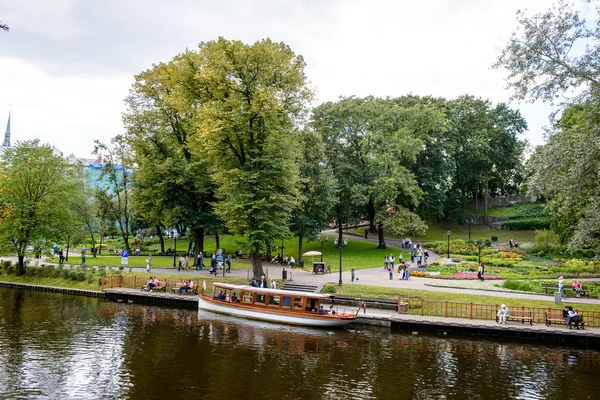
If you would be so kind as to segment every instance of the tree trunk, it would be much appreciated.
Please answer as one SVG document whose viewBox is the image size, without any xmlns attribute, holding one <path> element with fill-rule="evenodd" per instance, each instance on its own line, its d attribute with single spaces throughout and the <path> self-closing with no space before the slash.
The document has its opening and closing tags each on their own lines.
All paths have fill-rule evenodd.
<svg viewBox="0 0 600 400">
<path fill-rule="evenodd" d="M 374 233 L 377 231 L 374 221 L 375 215 L 375 209 L 374 205 L 372 201 L 369 201 L 367 208 L 368 217 L 369 223 L 369 232 Z"/>
<path fill-rule="evenodd" d="M 386 249 L 387 247 L 385 242 L 383 226 L 383 223 L 379 223 L 377 232 L 378 234 L 378 249 Z"/>
<path fill-rule="evenodd" d="M 25 274 L 24 255 L 18 255 L 18 262 L 17 266 L 16 273 L 17 276 L 21 276 Z"/>
<path fill-rule="evenodd" d="M 484 206 L 484 224 L 486 224 L 487 226 L 488 220 L 487 216 L 488 206 L 488 189 L 489 181 L 486 181 L 486 189 L 484 199 L 485 199 Z"/>
<path fill-rule="evenodd" d="M 302 261 L 302 257 L 303 251 L 302 253 L 303 241 L 303 236 L 300 234 L 298 237 L 299 242 L 298 253 L 298 258 L 297 263 L 300 264 L 301 259 Z"/>
<path fill-rule="evenodd" d="M 196 260 L 198 255 L 201 251 L 202 253 L 204 249 L 204 238 L 205 232 L 204 228 L 194 228 L 195 243 L 194 256 L 194 260 Z"/>
<path fill-rule="evenodd" d="M 98 254 L 101 254 L 102 249 L 103 233 L 100 229 L 100 244 L 98 250 Z"/>
<path fill-rule="evenodd" d="M 260 256 L 260 252 L 252 250 L 250 254 L 251 262 L 252 262 L 253 274 L 253 279 L 260 279 L 264 273 Z"/>
<path fill-rule="evenodd" d="M 215 233 L 216 249 L 218 250 L 220 248 L 220 244 L 219 235 L 218 233 Z M 261 268 L 262 270 L 262 267 Z"/>
<path fill-rule="evenodd" d="M 160 253 L 164 254 L 165 253 L 164 244 L 164 239 L 161 227 L 159 226 L 156 227 L 157 231 L 157 234 L 159 238 L 160 246 Z"/>
</svg>

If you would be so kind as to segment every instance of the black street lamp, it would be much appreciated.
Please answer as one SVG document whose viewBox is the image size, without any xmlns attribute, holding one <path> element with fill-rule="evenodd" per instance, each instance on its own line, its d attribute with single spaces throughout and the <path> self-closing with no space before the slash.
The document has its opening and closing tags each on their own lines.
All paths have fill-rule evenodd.
<svg viewBox="0 0 600 400">
<path fill-rule="evenodd" d="M 334 238 L 334 244 L 340 251 L 340 258 L 339 277 L 339 281 L 338 285 L 342 287 L 342 251 L 343 247 L 347 246 L 348 242 L 348 239 L 346 238 L 343 239 L 343 243 L 339 242 L 338 238 Z"/>
<path fill-rule="evenodd" d="M 174 252 L 173 265 L 174 269 L 176 267 L 176 263 L 177 243 L 177 238 L 178 234 L 174 231 L 172 229 L 171 233 L 171 237 L 174 238 Z"/>
<path fill-rule="evenodd" d="M 484 239 L 478 241 L 476 238 L 473 242 L 474 244 L 474 245 L 478 247 L 478 265 L 482 264 L 481 263 L 481 248 L 486 246 L 486 240 Z"/>
<path fill-rule="evenodd" d="M 451 233 L 449 229 L 447 232 L 448 241 L 447 252 L 447 258 L 450 259 L 450 235 Z"/>
<path fill-rule="evenodd" d="M 70 242 L 70 235 L 68 235 L 68 238 L 66 250 L 66 254 L 65 261 L 68 261 L 69 254 Z"/>
<path fill-rule="evenodd" d="M 322 247 L 321 256 L 321 260 L 319 261 L 323 262 L 323 255 L 324 247 L 324 243 L 328 241 L 329 234 L 326 234 L 324 240 L 321 235 L 322 234 L 317 234 L 316 239 L 317 241 L 321 243 Z"/>
</svg>

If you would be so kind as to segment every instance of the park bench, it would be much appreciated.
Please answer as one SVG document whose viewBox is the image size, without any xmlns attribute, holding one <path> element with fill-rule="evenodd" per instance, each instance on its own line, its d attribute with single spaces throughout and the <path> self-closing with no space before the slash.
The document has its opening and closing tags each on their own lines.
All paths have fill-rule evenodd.
<svg viewBox="0 0 600 400">
<path fill-rule="evenodd" d="M 545 289 L 544 290 L 547 295 L 548 293 L 549 292 L 553 293 L 558 291 L 558 285 L 552 284 L 542 284 L 542 289 Z M 580 294 L 584 296 L 585 297 L 589 297 L 589 288 L 586 286 L 582 285 L 580 292 Z M 574 292 L 573 290 L 569 288 L 569 289 L 565 287 L 563 291 L 566 295 L 570 290 Z"/>
<path fill-rule="evenodd" d="M 354 306 L 357 305 L 357 300 L 354 296 L 342 295 L 335 295 L 335 299 L 334 300 L 335 304 L 342 305 Z"/>
<path fill-rule="evenodd" d="M 180 287 L 184 285 L 186 283 L 183 281 L 181 282 L 172 282 L 168 285 L 173 287 L 171 287 L 171 292 L 174 293 L 178 293 Z M 192 281 L 194 285 L 193 289 L 189 290 L 183 290 L 184 295 L 185 294 L 193 294 L 197 295 L 198 293 L 198 282 L 196 282 Z"/>
<path fill-rule="evenodd" d="M 358 300 L 362 303 L 363 302 L 368 307 L 377 307 L 383 309 L 393 309 L 397 311 L 398 307 L 398 299 L 386 299 L 378 298 L 362 297 Z M 336 298 L 337 300 L 337 295 Z"/>
<path fill-rule="evenodd" d="M 546 326 L 550 326 L 552 323 L 557 324 L 562 324 L 567 325 L 567 322 L 563 316 L 562 310 L 561 312 L 545 312 L 545 322 Z M 585 322 L 582 318 L 582 321 L 578 324 L 582 328 L 580 329 L 585 329 Z"/>
<path fill-rule="evenodd" d="M 167 282 L 167 280 L 159 280 L 159 285 L 153 288 L 152 291 L 159 291 L 166 292 Z M 142 292 L 143 291 L 149 291 L 147 283 L 143 285 L 141 287 Z"/>
<path fill-rule="evenodd" d="M 520 321 L 523 323 L 527 320 L 532 326 L 533 322 L 533 315 L 531 311 L 525 310 L 510 310 L 510 315 L 506 318 L 507 322 L 509 320 L 513 320 Z M 496 316 L 496 322 L 498 322 L 498 316 Z"/>
</svg>

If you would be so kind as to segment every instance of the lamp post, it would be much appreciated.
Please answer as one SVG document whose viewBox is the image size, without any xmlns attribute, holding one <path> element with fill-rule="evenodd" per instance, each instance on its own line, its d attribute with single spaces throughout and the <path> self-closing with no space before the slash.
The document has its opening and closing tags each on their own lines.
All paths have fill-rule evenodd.
<svg viewBox="0 0 600 400">
<path fill-rule="evenodd" d="M 65 261 L 68 261 L 69 254 L 70 242 L 70 235 L 68 235 L 68 238 L 66 250 L 66 254 Z"/>
<path fill-rule="evenodd" d="M 473 242 L 474 244 L 474 245 L 478 247 L 478 265 L 481 264 L 481 248 L 486 246 L 486 240 L 484 239 L 478 241 L 476 238 Z"/>
<path fill-rule="evenodd" d="M 447 250 L 447 258 L 450 259 L 450 235 L 451 233 L 449 229 L 447 232 L 448 243 Z"/>
<path fill-rule="evenodd" d="M 171 234 L 171 235 L 174 239 L 174 254 L 173 263 L 173 267 L 176 267 L 176 260 L 177 246 L 177 240 L 178 234 L 174 231 L 172 229 Z"/>
<path fill-rule="evenodd" d="M 348 239 L 346 238 L 343 239 L 343 243 L 339 242 L 338 238 L 334 238 L 334 244 L 340 251 L 340 260 L 339 277 L 339 281 L 338 285 L 342 287 L 342 251 L 343 247 L 347 246 L 348 242 Z"/>
<path fill-rule="evenodd" d="M 329 234 L 326 234 L 324 239 L 323 240 L 321 234 L 317 234 L 316 239 L 317 241 L 321 243 L 322 247 L 321 256 L 321 260 L 319 261 L 323 262 L 323 255 L 324 247 L 324 243 L 328 241 Z"/>
</svg>

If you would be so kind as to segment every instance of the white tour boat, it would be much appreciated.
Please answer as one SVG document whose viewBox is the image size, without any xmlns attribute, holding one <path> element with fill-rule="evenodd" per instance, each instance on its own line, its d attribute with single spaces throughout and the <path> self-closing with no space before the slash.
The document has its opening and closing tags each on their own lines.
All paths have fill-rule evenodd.
<svg viewBox="0 0 600 400">
<path fill-rule="evenodd" d="M 262 288 L 244 285 L 237 285 L 222 283 L 213 283 L 211 294 L 205 294 L 203 290 L 199 297 L 199 309 L 245 318 L 312 327 L 336 327 L 343 326 L 356 320 L 357 316 L 353 313 L 339 313 L 322 305 L 321 301 L 325 299 L 334 299 L 335 295 Z"/>
</svg>

